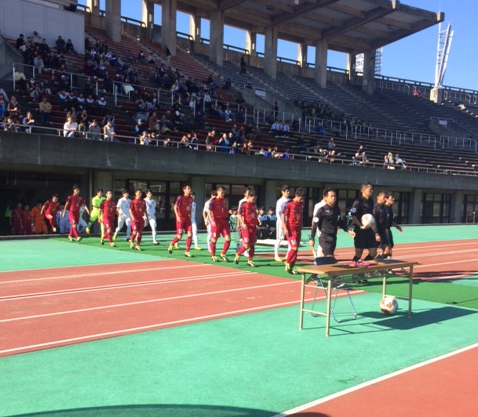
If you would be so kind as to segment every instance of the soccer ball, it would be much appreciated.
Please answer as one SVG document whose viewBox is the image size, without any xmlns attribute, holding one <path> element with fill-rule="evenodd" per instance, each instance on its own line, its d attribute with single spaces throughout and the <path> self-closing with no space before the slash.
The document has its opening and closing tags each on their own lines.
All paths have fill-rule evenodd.
<svg viewBox="0 0 478 417">
<path fill-rule="evenodd" d="M 398 304 L 395 297 L 393 296 L 384 296 L 380 303 L 380 310 L 386 315 L 394 315 L 398 309 Z"/>
<path fill-rule="evenodd" d="M 362 215 L 361 221 L 363 229 L 367 229 L 371 227 L 375 221 L 375 220 L 372 214 L 367 214 L 369 213 Z"/>
</svg>

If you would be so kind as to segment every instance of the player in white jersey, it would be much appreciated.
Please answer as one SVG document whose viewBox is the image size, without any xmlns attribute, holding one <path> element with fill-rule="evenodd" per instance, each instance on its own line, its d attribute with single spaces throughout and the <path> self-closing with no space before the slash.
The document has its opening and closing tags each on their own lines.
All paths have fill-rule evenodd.
<svg viewBox="0 0 478 417">
<path fill-rule="evenodd" d="M 276 206 L 276 210 L 275 212 L 277 217 L 276 224 L 276 240 L 274 248 L 275 261 L 280 262 L 284 261 L 279 257 L 279 249 L 284 238 L 283 230 L 281 226 L 281 216 L 284 212 L 285 208 L 287 204 L 290 200 L 289 196 L 290 192 L 288 185 L 283 185 L 281 188 L 282 197 L 277 200 Z"/>
<path fill-rule="evenodd" d="M 146 193 L 146 197 L 144 200 L 146 204 L 146 210 L 148 221 L 152 231 L 152 237 L 153 245 L 159 245 L 159 242 L 157 242 L 157 230 L 156 214 L 155 216 L 156 210 L 156 202 L 153 198 L 153 194 L 151 190 L 147 188 Z"/>
<path fill-rule="evenodd" d="M 124 188 L 122 192 L 123 197 L 118 200 L 117 204 L 118 222 L 118 226 L 115 231 L 113 236 L 113 240 L 116 240 L 117 235 L 121 230 L 125 224 L 127 228 L 126 235 L 126 241 L 130 240 L 131 228 L 131 220 L 129 212 L 131 201 L 129 198 L 129 192 Z"/>
<path fill-rule="evenodd" d="M 313 253 L 314 259 L 318 257 L 324 257 L 323 253 L 322 248 L 321 248 L 319 239 L 321 232 L 318 228 L 318 222 L 317 213 L 320 208 L 326 205 L 324 198 L 321 201 L 316 204 L 315 205 L 313 211 L 313 216 L 311 226 L 312 229 L 317 227 L 318 244 L 316 252 L 314 249 L 314 241 L 309 239 L 309 245 Z"/>
<path fill-rule="evenodd" d="M 195 250 L 200 251 L 201 249 L 199 246 L 198 241 L 196 215 L 196 207 L 195 196 L 195 192 L 192 192 L 191 197 L 192 195 L 193 202 L 192 200 L 191 211 L 191 217 L 192 233 L 192 237 L 195 248 Z"/>
<path fill-rule="evenodd" d="M 211 194 L 211 199 L 207 200 L 204 206 L 202 215 L 203 217 L 203 221 L 207 229 L 207 247 L 209 248 L 210 246 L 211 238 L 212 234 L 212 230 L 208 215 L 210 202 L 217 196 L 217 191 L 212 189 Z M 210 249 L 207 250 L 209 250 L 210 253 Z"/>
</svg>

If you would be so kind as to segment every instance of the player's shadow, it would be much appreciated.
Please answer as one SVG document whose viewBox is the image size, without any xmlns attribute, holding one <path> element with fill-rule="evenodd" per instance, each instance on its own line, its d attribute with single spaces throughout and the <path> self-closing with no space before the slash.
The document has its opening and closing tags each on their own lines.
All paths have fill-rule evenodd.
<svg viewBox="0 0 478 417">
<path fill-rule="evenodd" d="M 187 404 L 183 405 L 171 404 L 159 405 L 131 405 L 104 407 L 82 408 L 50 411 L 17 415 L 15 414 L 16 417 L 270 417 L 278 414 L 278 411 L 222 406 L 196 405 Z M 331 417 L 327 414 L 305 411 L 299 415 L 311 417 Z"/>
</svg>

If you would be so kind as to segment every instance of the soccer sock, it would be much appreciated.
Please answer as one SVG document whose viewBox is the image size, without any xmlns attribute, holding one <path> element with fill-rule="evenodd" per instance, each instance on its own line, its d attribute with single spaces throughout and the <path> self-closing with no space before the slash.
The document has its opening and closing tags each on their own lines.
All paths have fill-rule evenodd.
<svg viewBox="0 0 478 417">
<path fill-rule="evenodd" d="M 141 244 L 142 236 L 140 233 L 137 233 L 136 236 L 136 246 L 139 246 Z"/>
<path fill-rule="evenodd" d="M 278 257 L 279 255 L 279 249 L 281 244 L 281 240 L 280 239 L 276 239 L 276 241 L 274 245 L 274 251 L 275 257 Z"/>
<path fill-rule="evenodd" d="M 252 261 L 253 260 L 254 252 L 255 248 L 251 246 L 249 249 L 249 254 L 248 261 Z"/>
<path fill-rule="evenodd" d="M 192 238 L 191 236 L 188 236 L 186 240 L 186 252 L 189 252 L 190 250 Z"/>
<path fill-rule="evenodd" d="M 173 246 L 179 241 L 178 237 L 176 236 L 175 236 L 172 241 L 170 245 Z"/>
<path fill-rule="evenodd" d="M 130 236 L 129 241 L 130 239 L 130 242 L 134 243 L 136 235 L 136 232 L 133 232 Z"/>
<path fill-rule="evenodd" d="M 77 228 L 75 227 L 71 227 L 70 233 L 70 237 L 72 235 L 76 238 L 80 237 L 79 236 L 77 230 Z"/>
<path fill-rule="evenodd" d="M 110 244 L 111 242 L 112 244 L 111 232 L 109 229 L 108 231 L 103 234 L 103 238 L 106 238 Z"/>
<path fill-rule="evenodd" d="M 223 245 L 223 249 L 221 254 L 224 255 L 226 255 L 228 248 L 229 250 L 230 245 L 230 241 L 225 240 Z"/>
<path fill-rule="evenodd" d="M 100 223 L 100 227 L 101 235 L 104 235 L 105 231 L 105 229 L 103 223 Z"/>
<path fill-rule="evenodd" d="M 236 256 L 240 256 L 241 255 L 247 250 L 245 246 L 241 246 L 238 250 L 236 254 Z"/>
<path fill-rule="evenodd" d="M 90 229 L 93 223 L 94 222 L 89 221 L 87 225 L 87 228 Z"/>
<path fill-rule="evenodd" d="M 209 246 L 209 250 L 212 256 L 215 256 L 216 252 L 216 242 L 213 242 L 211 239 Z"/>
</svg>

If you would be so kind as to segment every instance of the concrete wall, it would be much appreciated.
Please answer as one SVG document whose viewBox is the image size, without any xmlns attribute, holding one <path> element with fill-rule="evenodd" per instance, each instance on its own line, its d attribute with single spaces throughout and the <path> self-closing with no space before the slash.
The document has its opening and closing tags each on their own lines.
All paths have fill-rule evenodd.
<svg viewBox="0 0 478 417">
<path fill-rule="evenodd" d="M 0 29 L 3 36 L 8 38 L 17 39 L 20 33 L 25 34 L 25 39 L 36 31 L 45 38 L 50 46 L 54 45 L 57 38 L 60 34 L 65 40 L 72 39 L 75 49 L 80 53 L 84 53 L 84 29 L 85 25 L 83 15 L 66 11 L 51 3 L 40 4 L 26 0 L 0 0 Z"/>
<path fill-rule="evenodd" d="M 430 174 L 398 170 L 393 171 L 374 168 L 366 168 L 334 164 L 320 164 L 302 161 L 267 159 L 251 156 L 189 151 L 180 149 L 89 141 L 52 136 L 42 136 L 38 134 L 16 134 L 8 132 L 0 132 L 0 170 L 6 167 L 22 170 L 26 164 L 32 168 L 58 167 L 67 168 L 72 170 L 89 168 L 94 171 L 126 171 L 139 174 L 147 173 L 187 174 L 219 178 L 223 177 L 240 178 L 243 183 L 253 183 L 256 179 L 295 183 L 307 186 L 316 186 L 320 183 L 349 184 L 357 184 L 369 182 L 376 186 L 396 187 L 411 190 L 420 189 L 476 192 L 477 178 L 450 175 Z"/>
<path fill-rule="evenodd" d="M 19 52 L 9 44 L 6 41 L 1 35 L 0 37 L 0 78 L 3 78 L 5 76 L 12 75 L 12 63 L 17 62 L 23 62 L 23 58 L 20 52 Z"/>
</svg>

